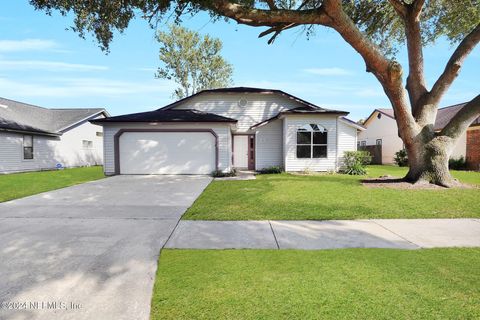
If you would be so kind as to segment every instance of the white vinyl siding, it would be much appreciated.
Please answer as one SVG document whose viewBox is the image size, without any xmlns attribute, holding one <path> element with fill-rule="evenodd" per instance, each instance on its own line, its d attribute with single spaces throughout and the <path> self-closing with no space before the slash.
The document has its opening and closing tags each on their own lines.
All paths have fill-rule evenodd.
<svg viewBox="0 0 480 320">
<path fill-rule="evenodd" d="M 8 132 L 0 132 L 0 173 L 4 173 L 55 169 L 58 163 L 65 167 L 73 167 L 93 165 L 101 165 L 103 161 L 102 151 L 103 147 L 103 137 L 96 137 L 96 132 L 102 132 L 102 127 L 97 125 L 93 125 L 87 121 L 69 130 L 64 132 L 62 136 L 57 137 L 33 135 L 33 159 L 24 159 L 23 154 L 23 134 Z M 82 140 L 88 140 L 93 142 L 93 148 L 85 150 L 83 148 Z"/>
<path fill-rule="evenodd" d="M 258 170 L 273 166 L 279 166 L 283 167 L 283 120 L 274 120 L 274 121 L 258 128 L 256 135 L 256 170 Z"/>
<path fill-rule="evenodd" d="M 219 170 L 226 171 L 230 170 L 231 166 L 231 137 L 229 124 L 182 124 L 160 123 L 152 124 L 118 123 L 119 124 L 105 125 L 104 128 L 104 172 L 108 175 L 115 174 L 114 135 L 121 129 L 201 129 L 211 129 L 218 135 L 218 141 L 219 157 L 218 162 Z"/>
<path fill-rule="evenodd" d="M 193 109 L 213 113 L 238 120 L 237 127 L 237 132 L 245 132 L 249 131 L 250 127 L 258 123 L 276 116 L 279 112 L 303 106 L 297 102 L 277 94 L 264 94 L 247 93 L 243 94 L 206 94 L 195 97 L 175 107 L 175 109 Z M 245 99 L 248 103 L 244 106 L 238 106 L 239 99 Z"/>
<path fill-rule="evenodd" d="M 345 151 L 356 151 L 357 147 L 357 129 L 345 123 L 339 119 L 338 122 L 338 165 L 340 169 L 344 165 L 343 160 L 343 155 Z"/>
<path fill-rule="evenodd" d="M 329 115 L 312 115 L 308 116 L 298 115 L 289 115 L 284 118 L 284 135 L 285 147 L 284 151 L 285 163 L 285 171 L 301 171 L 305 170 L 318 171 L 325 171 L 336 170 L 336 156 L 337 152 L 336 137 L 337 136 L 336 127 L 337 117 Z M 327 140 L 327 158 L 312 158 L 308 159 L 302 158 L 300 159 L 296 157 L 297 135 L 297 129 L 304 125 L 312 124 L 311 123 L 320 125 L 326 129 L 328 133 Z"/>
</svg>

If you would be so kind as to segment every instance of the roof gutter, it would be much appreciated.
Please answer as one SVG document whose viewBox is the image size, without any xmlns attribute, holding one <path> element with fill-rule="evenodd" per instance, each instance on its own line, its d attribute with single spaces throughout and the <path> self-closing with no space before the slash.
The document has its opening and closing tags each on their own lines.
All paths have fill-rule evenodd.
<svg viewBox="0 0 480 320">
<path fill-rule="evenodd" d="M 10 132 L 23 134 L 34 135 L 47 136 L 58 137 L 62 135 L 61 133 L 55 133 L 41 132 L 25 130 L 11 129 L 4 128 L 0 128 L 0 131 L 6 132 Z"/>
</svg>

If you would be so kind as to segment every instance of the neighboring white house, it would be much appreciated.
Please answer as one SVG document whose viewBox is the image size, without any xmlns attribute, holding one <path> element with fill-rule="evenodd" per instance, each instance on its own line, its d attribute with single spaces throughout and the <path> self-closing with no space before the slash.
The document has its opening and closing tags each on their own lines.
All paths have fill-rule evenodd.
<svg viewBox="0 0 480 320">
<path fill-rule="evenodd" d="M 382 145 L 382 164 L 390 164 L 394 163 L 394 157 L 395 153 L 404 147 L 403 142 L 398 135 L 398 129 L 393 110 L 391 109 L 375 109 L 366 120 L 363 125 L 367 129 L 359 133 L 358 138 L 358 146 Z M 477 118 L 471 125 L 470 129 L 458 139 L 457 143 L 452 153 L 451 158 L 457 158 L 462 157 L 467 158 L 467 163 L 470 159 L 470 167 L 479 169 L 478 160 L 473 158 L 473 145 L 467 143 L 467 136 L 471 130 L 479 128 L 480 121 Z M 442 129 L 465 104 L 464 103 L 442 108 L 438 110 L 434 128 L 437 132 Z M 471 152 L 472 156 L 468 156 Z"/>
<path fill-rule="evenodd" d="M 88 120 L 105 118 L 109 114 L 103 109 L 48 109 L 3 98 L 0 98 L 0 173 L 6 173 L 54 169 L 58 167 L 73 167 L 103 164 L 103 127 L 92 124 Z"/>
<path fill-rule="evenodd" d="M 238 87 L 210 90 L 205 90 L 155 111 L 125 115 L 90 121 L 104 126 L 104 169 L 106 174 L 208 174 L 215 170 L 228 171 L 234 168 L 256 170 L 273 166 L 281 166 L 287 171 L 301 171 L 305 170 L 320 171 L 338 170 L 342 165 L 343 152 L 349 150 L 356 150 L 357 142 L 357 131 L 365 128 L 345 118 L 347 112 L 324 109 L 279 90 Z"/>
</svg>

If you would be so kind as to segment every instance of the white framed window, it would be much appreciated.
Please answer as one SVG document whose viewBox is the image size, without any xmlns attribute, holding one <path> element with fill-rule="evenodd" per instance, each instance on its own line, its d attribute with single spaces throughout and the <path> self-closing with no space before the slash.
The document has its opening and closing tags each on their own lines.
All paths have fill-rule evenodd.
<svg viewBox="0 0 480 320">
<path fill-rule="evenodd" d="M 82 145 L 84 149 L 92 149 L 93 147 L 93 141 L 87 140 L 82 140 Z"/>
<path fill-rule="evenodd" d="M 382 145 L 382 139 L 376 139 L 376 145 Z"/>
<path fill-rule="evenodd" d="M 361 141 L 361 146 L 366 146 L 366 141 Z"/>
<path fill-rule="evenodd" d="M 309 158 L 327 158 L 328 144 L 328 134 L 326 128 L 318 124 L 308 124 L 301 127 L 297 129 L 296 136 L 296 157 L 300 159 Z"/>
<path fill-rule="evenodd" d="M 103 132 L 96 132 L 96 136 L 99 137 L 103 137 Z"/>
<path fill-rule="evenodd" d="M 31 135 L 24 135 L 23 138 L 23 159 L 25 160 L 29 160 L 34 159 L 33 146 L 33 136 Z"/>
</svg>

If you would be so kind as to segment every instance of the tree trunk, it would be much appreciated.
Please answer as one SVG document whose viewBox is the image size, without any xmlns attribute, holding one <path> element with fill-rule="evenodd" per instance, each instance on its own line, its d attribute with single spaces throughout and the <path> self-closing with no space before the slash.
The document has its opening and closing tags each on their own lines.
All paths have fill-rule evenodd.
<svg viewBox="0 0 480 320">
<path fill-rule="evenodd" d="M 412 143 L 406 145 L 409 163 L 409 170 L 405 178 L 408 181 L 414 183 L 431 183 L 446 187 L 454 186 L 459 183 L 450 175 L 448 165 L 449 159 L 454 145 L 453 141 L 449 137 L 441 136 L 435 136 L 435 132 L 429 132 L 430 130 L 424 129 Z"/>
</svg>

